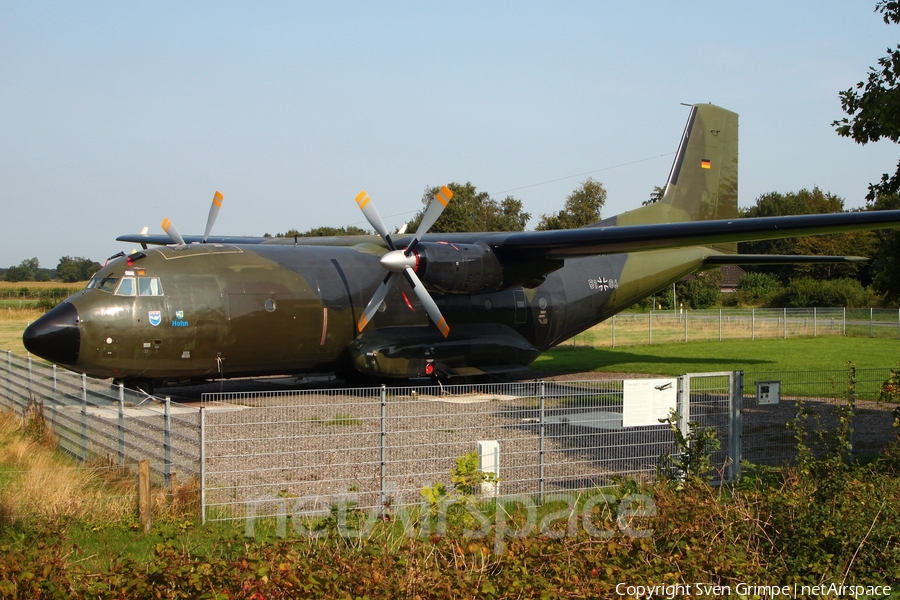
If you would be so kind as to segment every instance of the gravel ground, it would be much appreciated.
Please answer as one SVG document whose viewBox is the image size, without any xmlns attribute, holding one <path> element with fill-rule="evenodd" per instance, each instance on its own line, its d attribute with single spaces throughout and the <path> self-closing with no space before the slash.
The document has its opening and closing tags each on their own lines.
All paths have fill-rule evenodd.
<svg viewBox="0 0 900 600">
<path fill-rule="evenodd" d="M 449 473 L 457 457 L 475 449 L 479 440 L 496 440 L 501 448 L 499 492 L 507 494 L 539 492 L 543 473 L 543 491 L 550 493 L 589 488 L 624 474 L 648 476 L 654 472 L 660 455 L 673 451 L 665 425 L 624 429 L 576 425 L 577 416 L 621 412 L 621 388 L 612 383 L 645 374 L 541 374 L 564 398 L 546 401 L 542 460 L 537 394 L 517 382 L 509 390 L 480 395 L 470 391 L 454 396 L 417 396 L 402 390 L 387 398 L 385 428 L 385 476 L 387 495 L 395 504 L 419 502 L 421 488 L 439 481 L 450 486 Z M 278 498 L 310 506 L 324 499 L 347 497 L 362 506 L 377 506 L 381 501 L 381 404 L 376 390 L 361 398 L 357 389 L 330 396 L 313 390 L 207 413 L 207 502 L 236 513 L 247 499 Z M 797 415 L 794 399 L 785 397 L 779 405 L 758 407 L 754 396 L 744 396 L 742 458 L 757 463 L 780 464 L 791 459 L 797 442 L 785 425 Z M 875 453 L 897 436 L 892 427 L 894 405 L 859 400 L 853 441 L 858 454 Z M 718 427 L 722 440 L 727 434 L 724 395 L 715 393 L 693 401 L 704 425 Z M 834 400 L 806 398 L 810 431 L 834 429 L 836 421 Z M 821 452 L 825 446 L 814 432 L 808 442 Z M 597 391 L 590 399 L 576 397 L 586 386 Z M 264 384 L 273 390 L 284 389 L 284 381 L 272 380 Z M 713 460 L 724 462 L 724 448 Z"/>
<path fill-rule="evenodd" d="M 477 448 L 478 441 L 497 440 L 500 448 L 500 494 L 566 492 L 605 484 L 618 475 L 652 476 L 660 455 L 674 451 L 665 425 L 621 429 L 613 414 L 621 412 L 621 380 L 648 376 L 628 373 L 541 373 L 532 377 L 546 381 L 547 398 L 543 441 L 540 434 L 537 384 L 533 382 L 511 382 L 503 389 L 487 385 L 453 388 L 454 395 L 404 389 L 390 392 L 385 403 L 384 469 L 386 498 L 395 504 L 418 503 L 421 489 L 439 482 L 451 486 L 449 474 L 457 458 Z M 206 502 L 221 515 L 242 515 L 248 500 L 286 502 L 296 508 L 346 498 L 365 508 L 381 505 L 381 404 L 378 389 L 346 388 L 332 392 L 340 383 L 322 376 L 301 383 L 291 378 L 245 380 L 159 390 L 184 406 L 173 404 L 170 458 L 181 482 L 199 474 L 199 415 L 194 407 L 202 392 L 266 390 L 282 394 L 276 398 L 235 401 L 206 410 Z M 797 442 L 785 425 L 797 415 L 794 398 L 783 398 L 779 405 L 756 406 L 755 396 L 745 396 L 743 404 L 742 458 L 757 463 L 780 464 L 792 457 Z M 131 459 L 149 458 L 160 475 L 164 470 L 162 405 L 147 403 L 126 408 L 124 445 Z M 892 427 L 895 405 L 858 400 L 853 442 L 857 454 L 875 454 L 897 436 Z M 89 452 L 117 460 L 119 433 L 117 407 L 92 410 L 85 420 L 89 433 Z M 51 418 L 64 433 L 61 437 L 73 454 L 81 452 L 81 407 L 69 406 L 53 410 Z M 705 426 L 717 426 L 722 440 L 727 434 L 724 394 L 714 391 L 692 401 Z M 837 422 L 834 400 L 805 398 L 810 432 L 832 430 Z M 808 439 L 821 453 L 826 445 L 813 432 Z M 713 458 L 722 463 L 724 450 Z"/>
</svg>

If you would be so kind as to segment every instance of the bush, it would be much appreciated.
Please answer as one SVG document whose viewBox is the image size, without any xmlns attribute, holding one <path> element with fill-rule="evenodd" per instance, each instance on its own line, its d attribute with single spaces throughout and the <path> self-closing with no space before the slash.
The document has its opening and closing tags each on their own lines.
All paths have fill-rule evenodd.
<svg viewBox="0 0 900 600">
<path fill-rule="evenodd" d="M 719 270 L 700 272 L 683 281 L 679 286 L 679 301 L 684 303 L 694 309 L 703 309 L 713 307 L 719 301 L 722 276 Z"/>
<path fill-rule="evenodd" d="M 811 278 L 792 279 L 781 295 L 775 299 L 784 307 L 828 307 L 841 306 L 849 308 L 859 308 L 869 306 L 874 297 L 872 291 L 864 287 L 855 279 L 846 278 L 831 280 L 819 280 Z"/>
<path fill-rule="evenodd" d="M 747 272 L 740 277 L 736 296 L 740 304 L 757 306 L 769 304 L 771 300 L 783 292 L 783 287 L 779 278 L 775 275 L 769 273 L 759 272 Z"/>
</svg>

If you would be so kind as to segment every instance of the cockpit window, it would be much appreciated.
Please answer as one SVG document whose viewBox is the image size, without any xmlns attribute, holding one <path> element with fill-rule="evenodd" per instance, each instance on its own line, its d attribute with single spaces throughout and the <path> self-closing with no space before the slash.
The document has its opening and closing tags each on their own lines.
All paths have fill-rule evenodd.
<svg viewBox="0 0 900 600">
<path fill-rule="evenodd" d="M 119 280 L 119 277 L 108 276 L 102 279 L 96 285 L 96 289 L 110 293 L 114 291 Z"/>
<path fill-rule="evenodd" d="M 96 287 L 99 283 L 101 279 L 96 273 L 90 280 L 87 285 L 85 289 L 92 289 Z"/>
<path fill-rule="evenodd" d="M 155 277 L 138 277 L 139 296 L 162 296 L 163 292 L 159 278 Z"/>
<path fill-rule="evenodd" d="M 118 287 L 115 292 L 115 295 L 122 296 L 135 296 L 135 277 L 123 277 Z"/>
</svg>

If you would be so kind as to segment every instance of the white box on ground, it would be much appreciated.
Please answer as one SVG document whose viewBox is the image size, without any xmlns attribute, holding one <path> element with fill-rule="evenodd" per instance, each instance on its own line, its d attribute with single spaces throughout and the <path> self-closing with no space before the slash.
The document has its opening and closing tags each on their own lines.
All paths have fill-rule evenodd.
<svg viewBox="0 0 900 600">
<path fill-rule="evenodd" d="M 477 446 L 479 461 L 479 470 L 485 473 L 490 473 L 494 475 L 495 479 L 499 479 L 499 443 L 495 440 L 484 440 L 477 442 Z M 499 494 L 499 481 L 483 482 L 481 485 L 481 495 L 493 497 Z"/>
</svg>

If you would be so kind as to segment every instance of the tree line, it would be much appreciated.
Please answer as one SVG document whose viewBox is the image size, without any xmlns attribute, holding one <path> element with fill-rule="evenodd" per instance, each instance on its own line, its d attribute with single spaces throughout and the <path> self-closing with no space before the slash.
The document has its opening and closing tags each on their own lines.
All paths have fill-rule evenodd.
<svg viewBox="0 0 900 600">
<path fill-rule="evenodd" d="M 19 265 L 11 266 L 6 269 L 0 269 L 0 275 L 6 282 L 41 281 L 58 281 L 66 283 L 71 283 L 89 280 L 102 266 L 89 258 L 62 256 L 55 269 L 40 268 L 39 260 L 35 257 L 23 260 Z"/>
</svg>

